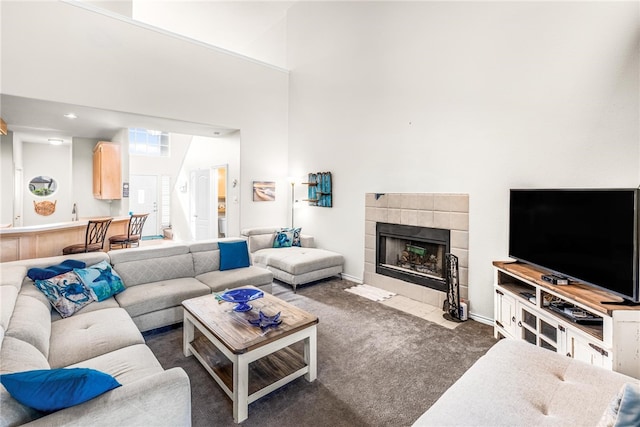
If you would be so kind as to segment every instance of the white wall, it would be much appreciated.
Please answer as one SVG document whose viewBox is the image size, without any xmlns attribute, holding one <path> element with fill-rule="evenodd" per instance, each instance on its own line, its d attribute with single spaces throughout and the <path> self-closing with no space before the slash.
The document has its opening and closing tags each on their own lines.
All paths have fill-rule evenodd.
<svg viewBox="0 0 640 427">
<path fill-rule="evenodd" d="M 24 171 L 22 187 L 24 191 L 23 200 L 23 225 L 27 226 L 72 221 L 72 199 L 73 190 L 71 161 L 72 163 L 71 144 L 65 144 L 57 146 L 44 143 L 33 143 L 23 140 L 22 145 L 24 160 Z M 57 184 L 57 190 L 51 195 L 42 197 L 33 195 L 28 189 L 29 182 L 36 176 L 47 176 L 53 178 Z M 35 213 L 34 203 L 49 201 L 55 204 L 55 210 L 51 215 L 45 216 Z"/>
<path fill-rule="evenodd" d="M 200 44 L 193 43 L 125 21 L 86 10 L 75 4 L 43 1 L 39 2 L 3 2 L 1 19 L 2 43 L 2 93 L 13 95 L 138 114 L 227 127 L 243 131 L 240 152 L 243 162 L 239 180 L 242 185 L 251 181 L 254 176 L 286 176 L 287 155 L 288 73 L 276 68 L 240 58 Z M 272 203 L 261 209 L 251 209 L 251 191 L 242 191 L 239 203 L 241 227 L 279 223 L 286 221 L 286 202 Z"/>
<path fill-rule="evenodd" d="M 289 10 L 287 47 L 290 72 L 289 163 L 292 174 L 330 170 L 334 179 L 334 208 L 306 208 L 295 221 L 316 237 L 319 245 L 345 254 L 347 275 L 363 278 L 364 238 L 364 194 L 368 192 L 449 192 L 470 194 L 469 297 L 473 314 L 492 318 L 492 260 L 507 260 L 508 189 L 514 187 L 636 187 L 639 179 L 639 60 L 638 56 L 639 6 L 637 2 L 300 2 Z"/>
<path fill-rule="evenodd" d="M 136 20 L 163 28 L 182 35 L 277 66 L 286 67 L 286 13 L 292 2 L 288 1 L 166 1 L 133 0 L 132 16 Z"/>
</svg>

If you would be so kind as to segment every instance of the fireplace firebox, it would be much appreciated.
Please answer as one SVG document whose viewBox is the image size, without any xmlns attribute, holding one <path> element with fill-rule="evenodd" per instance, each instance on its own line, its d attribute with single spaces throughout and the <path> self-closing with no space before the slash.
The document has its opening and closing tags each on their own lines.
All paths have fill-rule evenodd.
<svg viewBox="0 0 640 427">
<path fill-rule="evenodd" d="M 384 275 L 445 292 L 447 291 L 445 254 L 450 252 L 450 230 L 379 222 L 376 225 L 376 273 Z"/>
</svg>

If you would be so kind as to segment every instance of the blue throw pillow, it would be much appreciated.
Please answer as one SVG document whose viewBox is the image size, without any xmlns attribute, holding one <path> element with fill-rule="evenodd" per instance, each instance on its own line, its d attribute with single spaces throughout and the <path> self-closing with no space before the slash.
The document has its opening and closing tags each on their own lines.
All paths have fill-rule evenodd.
<svg viewBox="0 0 640 427">
<path fill-rule="evenodd" d="M 74 271 L 88 288 L 92 290 L 97 301 L 102 301 L 125 290 L 125 287 L 121 278 L 111 267 L 106 260 L 84 269 L 74 269 Z"/>
<path fill-rule="evenodd" d="M 220 250 L 220 269 L 221 271 L 245 267 L 250 267 L 250 262 L 249 255 L 246 241 L 239 241 L 235 242 L 217 242 Z"/>
<path fill-rule="evenodd" d="M 30 268 L 27 273 L 27 275 L 30 279 L 34 281 L 39 280 L 44 280 L 52 278 L 61 274 L 73 271 L 74 268 L 84 268 L 87 266 L 84 262 L 76 260 L 68 259 L 57 265 L 50 266 L 46 268 Z"/>
<path fill-rule="evenodd" d="M 15 399 L 22 404 L 41 411 L 50 412 L 73 406 L 87 401 L 121 385 L 117 380 L 108 374 L 88 368 L 59 368 L 61 369 L 37 370 L 20 372 L 0 375 L 0 382 L 11 395 Z"/>
</svg>

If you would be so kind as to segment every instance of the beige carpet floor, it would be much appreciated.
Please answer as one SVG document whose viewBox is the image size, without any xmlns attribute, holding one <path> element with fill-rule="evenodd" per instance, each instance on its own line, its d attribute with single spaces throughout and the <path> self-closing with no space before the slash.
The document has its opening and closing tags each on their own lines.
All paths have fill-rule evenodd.
<svg viewBox="0 0 640 427">
<path fill-rule="evenodd" d="M 331 279 L 299 287 L 296 294 L 286 285 L 274 284 L 274 295 L 318 316 L 318 379 L 311 384 L 301 378 L 249 405 L 249 417 L 242 426 L 409 426 L 481 356 L 495 343 L 491 327 L 469 320 L 452 330 L 377 302 L 344 291 L 353 282 Z M 194 426 L 233 426 L 232 403 L 194 357 L 185 358 L 182 353 L 182 327 L 173 327 L 145 334 L 145 339 L 164 367 L 182 366 L 190 377 L 192 390 L 192 418 Z"/>
</svg>

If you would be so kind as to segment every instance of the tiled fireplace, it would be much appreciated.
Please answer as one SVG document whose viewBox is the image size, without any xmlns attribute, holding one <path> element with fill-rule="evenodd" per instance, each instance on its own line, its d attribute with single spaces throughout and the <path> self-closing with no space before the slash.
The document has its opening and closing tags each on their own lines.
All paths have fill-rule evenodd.
<svg viewBox="0 0 640 427">
<path fill-rule="evenodd" d="M 406 296 L 412 299 L 440 307 L 446 298 L 446 272 L 444 254 L 450 252 L 457 256 L 459 260 L 460 293 L 462 298 L 467 298 L 468 282 L 468 233 L 469 197 L 465 194 L 411 193 L 367 193 L 366 197 L 365 228 L 365 258 L 364 283 Z"/>
</svg>

